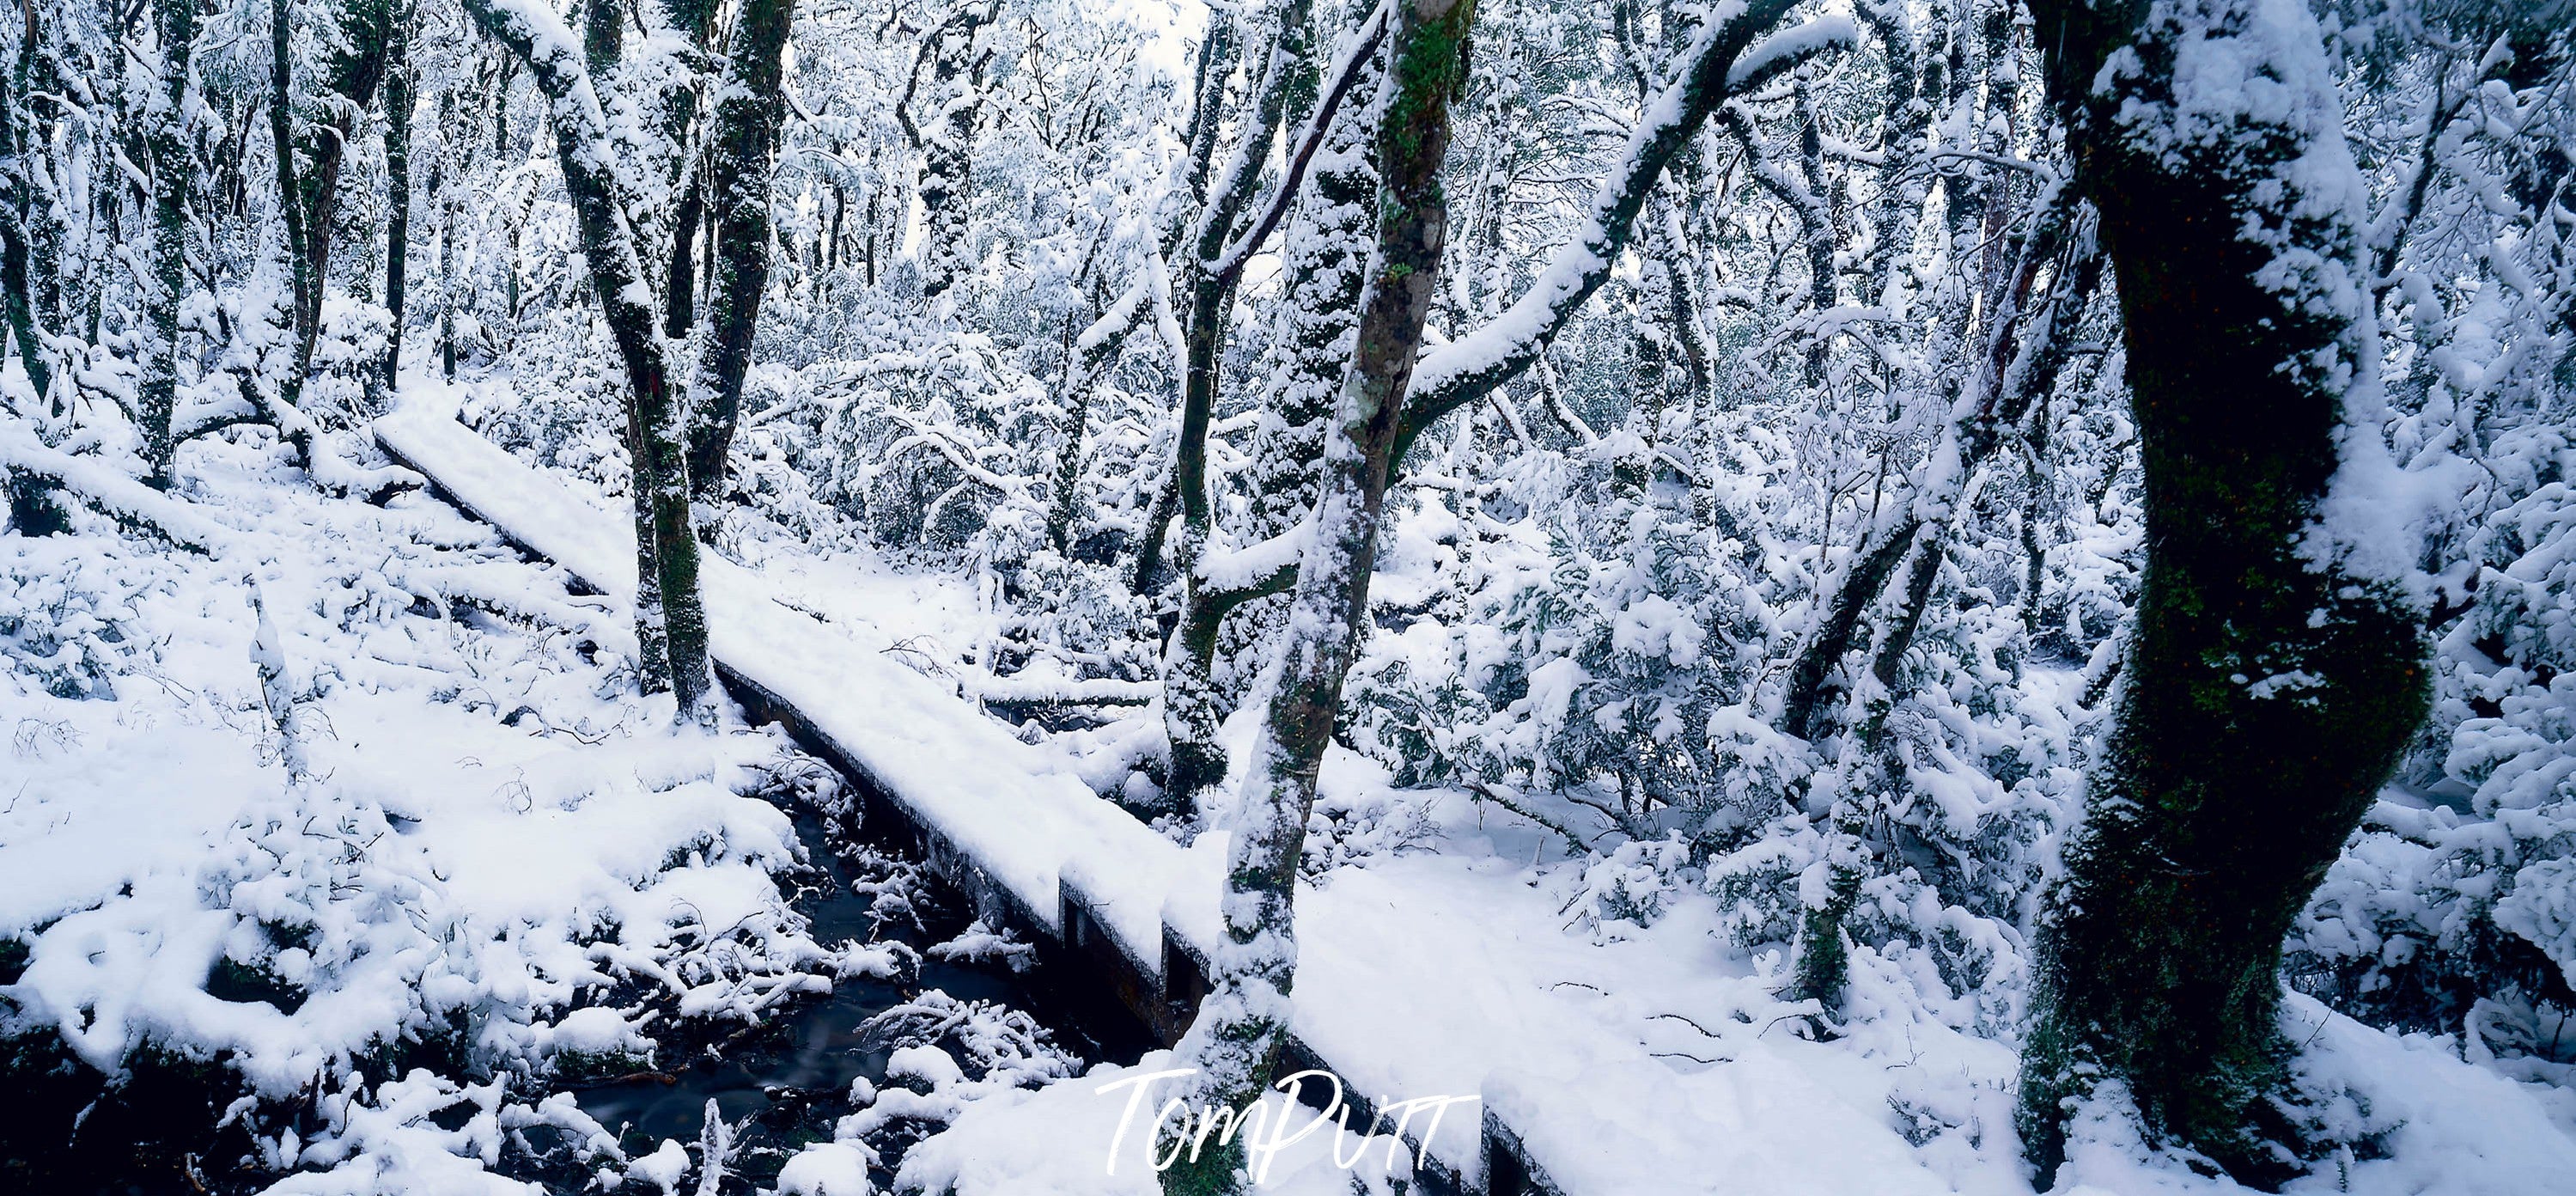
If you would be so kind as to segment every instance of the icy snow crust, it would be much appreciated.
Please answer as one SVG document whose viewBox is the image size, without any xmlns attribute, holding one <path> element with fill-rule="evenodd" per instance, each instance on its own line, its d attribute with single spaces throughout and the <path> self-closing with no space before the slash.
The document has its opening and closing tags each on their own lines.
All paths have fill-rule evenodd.
<svg viewBox="0 0 2576 1196">
<path fill-rule="evenodd" d="M 1545 861 L 1549 846 L 1536 830 L 1453 794 L 1428 794 L 1438 849 L 1333 870 L 1298 896 L 1299 965 L 1290 1028 L 1368 1100 L 1470 1093 L 1501 1117 L 1557 1185 L 1581 1196 L 1701 1192 L 1801 1195 L 2030 1191 L 2011 1126 L 2014 1046 L 1978 1033 L 1974 1001 L 1951 999 L 1919 952 L 1900 959 L 1856 949 L 1845 1037 L 1817 1044 L 1798 1033 L 1810 1006 L 1781 1003 L 1783 954 L 1733 952 L 1704 893 L 1681 899 L 1650 927 L 1585 919 L 1583 869 Z M 1203 952 L 1221 941 L 1217 901 L 1226 835 L 1211 831 L 1185 850 L 1145 831 L 1074 779 L 1084 768 L 1082 735 L 1046 748 L 1021 743 L 935 682 L 894 664 L 885 649 L 954 634 L 971 603 L 934 578 L 877 574 L 778 550 L 756 572 L 710 560 L 709 600 L 718 658 L 793 701 L 931 824 L 1051 919 L 1062 876 L 1107 899 L 1111 931 L 1137 960 L 1157 963 L 1162 925 Z M 2545 1192 L 2576 1165 L 2576 1100 L 2461 1062 L 2448 1040 L 2384 1035 L 2296 997 L 2288 1008 L 2331 1131 L 2357 1139 L 2384 1134 L 2387 1157 L 2354 1160 L 2345 1171 L 2352 1192 Z M 898 1188 L 973 1194 L 1157 1192 L 1141 1130 L 1108 1165 L 1124 1099 L 1100 1087 L 1174 1065 L 1159 1051 L 1130 1068 L 1104 1066 L 1033 1092 L 999 1091 L 956 1109 L 953 1126 L 907 1153 Z M 622 584 L 630 563 L 621 523 L 424 404 L 378 427 L 387 442 L 531 547 Z M 2135 1161 L 2150 1154 L 2106 1123 L 2077 1142 L 2062 1191 L 2226 1193 L 2231 1183 Z M 1382 1143 L 1356 1172 L 1334 1166 L 1328 1131 L 1284 1152 L 1265 1192 L 1385 1192 L 1409 1167 L 1405 1148 L 1391 1169 Z M 1359 808 L 1396 797 L 1382 768 L 1335 748 L 1326 757 L 1319 804 Z M 1429 1149 L 1444 1167 L 1480 1182 L 1482 1148 L 1473 1107 L 1445 1119 Z M 781 1177 L 797 1190 L 840 1191 L 863 1144 L 826 1143 Z M 1254 717 L 1239 714 L 1228 726 L 1234 760 L 1245 761 Z M 2335 1167 L 2291 1190 L 2334 1191 Z"/>
</svg>

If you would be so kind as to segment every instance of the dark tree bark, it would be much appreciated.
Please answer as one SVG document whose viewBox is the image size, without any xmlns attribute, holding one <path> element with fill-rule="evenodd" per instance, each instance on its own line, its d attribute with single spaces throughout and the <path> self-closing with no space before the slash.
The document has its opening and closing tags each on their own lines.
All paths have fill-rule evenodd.
<svg viewBox="0 0 2576 1196">
<path fill-rule="evenodd" d="M 713 683 L 707 660 L 707 626 L 698 581 L 699 547 L 690 521 L 684 433 L 657 320 L 618 183 L 610 172 L 609 130 L 588 70 L 570 54 L 571 33 L 534 6 L 498 7 L 493 0 L 466 0 L 466 9 L 485 34 L 500 42 L 529 67 L 550 108 L 563 182 L 572 201 L 591 280 L 628 379 L 636 498 L 653 552 L 653 567 L 639 578 L 638 621 L 662 628 L 680 718 L 695 718 Z M 658 611 L 650 606 L 644 583 L 658 582 Z"/>
<path fill-rule="evenodd" d="M 289 235 L 297 353 L 281 399 L 283 405 L 295 406 L 315 351 L 336 219 L 339 181 L 356 115 L 372 106 L 386 71 L 388 46 L 394 35 L 393 0 L 344 0 L 337 14 L 341 43 L 331 52 L 325 85 L 339 101 L 327 121 L 294 129 L 289 0 L 272 0 L 271 126 L 277 161 L 281 207 Z"/>
<path fill-rule="evenodd" d="M 1064 377 L 1058 385 L 1058 399 L 1066 415 L 1059 434 L 1062 444 L 1046 528 L 1049 541 L 1059 555 L 1072 555 L 1071 533 L 1080 508 L 1078 489 L 1085 453 L 1090 398 L 1096 385 L 1116 357 L 1131 332 L 1147 297 L 1147 287 L 1140 281 L 1106 309 L 1068 345 Z"/>
<path fill-rule="evenodd" d="M 5 113 L 0 113 L 0 188 L 0 320 L 0 342 L 13 341 L 40 404 L 50 398 L 52 380 L 47 352 L 41 341 L 30 250 L 36 214 L 33 158 L 40 140 L 31 85 L 42 50 L 33 0 L 22 0 L 23 36 L 5 82 L 0 82 L 0 101 L 5 101 Z"/>
<path fill-rule="evenodd" d="M 41 300 L 31 266 L 31 243 L 38 239 L 36 224 L 53 218 L 37 209 L 36 155 L 41 139 L 33 95 L 39 60 L 44 56 L 33 0 L 21 0 L 23 35 L 6 80 L 0 84 L 0 163 L 0 316 L 0 340 L 13 341 L 34 392 L 36 410 L 28 413 L 44 420 L 60 405 L 53 391 L 50 352 L 41 337 L 54 318 L 50 306 Z M 11 471 L 0 483 L 6 490 L 9 527 L 28 537 L 52 535 L 69 529 L 56 485 L 31 471 Z"/>
<path fill-rule="evenodd" d="M 758 312 L 768 277 L 771 234 L 770 191 L 773 161 L 783 115 L 782 54 L 793 19 L 793 0 L 745 0 L 735 24 L 730 52 L 730 80 L 717 107 L 705 182 L 713 198 L 716 262 L 707 333 L 693 384 L 695 417 L 689 429 L 689 476 L 695 500 L 712 508 L 724 495 L 729 448 L 735 432 Z"/>
<path fill-rule="evenodd" d="M 407 9 L 394 18 L 388 31 L 388 73 L 384 89 L 385 127 L 383 141 L 388 180 L 388 217 L 386 235 L 386 305 L 391 318 L 383 385 L 389 393 L 398 382 L 406 301 L 406 278 L 411 202 L 410 161 L 410 119 L 415 100 L 414 79 L 408 59 L 408 33 L 413 14 Z"/>
<path fill-rule="evenodd" d="M 2152 1140 L 2185 1144 L 2252 1182 L 2278 1182 L 2288 1168 L 2272 1145 L 2289 1137 L 2274 1106 L 2293 1050 L 2277 1024 L 2282 935 L 2381 786 L 2427 704 L 2422 618 L 2403 590 L 2410 551 L 2357 524 L 2344 504 L 2393 479 L 2380 442 L 2376 336 L 2361 257 L 2361 186 L 2342 142 L 2341 109 L 2313 19 L 2297 0 L 2131 0 L 2093 5 L 2044 0 L 2033 4 L 2052 102 L 2070 127 L 2079 184 L 2101 213 L 2101 236 L 2115 268 L 2144 473 L 2147 557 L 2117 717 L 2040 929 L 2032 1025 L 2025 1047 L 2018 1121 L 2044 1186 L 2064 1159 L 2069 1116 L 2102 1080 L 2122 1082 Z M 2203 74 L 2178 87 L 2177 59 L 2243 70 L 2236 86 Z M 2193 97 L 2241 100 L 2247 85 L 2273 89 L 2271 103 L 2194 109 Z"/>
<path fill-rule="evenodd" d="M 676 181 L 679 197 L 671 224 L 672 243 L 665 280 L 665 335 L 675 340 L 688 336 L 694 324 L 696 296 L 696 239 L 707 220 L 708 179 L 696 168 L 703 164 L 688 149 L 699 102 L 694 89 L 676 95 L 665 132 L 674 146 L 683 150 L 676 160 L 680 175 Z M 700 54 L 705 53 L 716 6 L 713 0 L 666 0 L 662 7 L 671 26 Z"/>
<path fill-rule="evenodd" d="M 625 443 L 631 461 L 631 513 L 637 577 L 634 612 L 638 644 L 639 688 L 647 695 L 672 689 L 671 659 L 654 511 L 647 478 L 652 466 L 643 405 L 631 400 L 625 406 Z M 588 0 L 583 6 L 583 57 L 594 94 L 602 81 L 612 80 L 621 65 L 626 18 L 614 0 Z M 518 308 L 514 269 L 510 309 L 514 319 Z M 604 310 L 612 304 L 604 292 L 598 296 Z M 627 210 L 620 198 L 619 211 Z"/>
</svg>

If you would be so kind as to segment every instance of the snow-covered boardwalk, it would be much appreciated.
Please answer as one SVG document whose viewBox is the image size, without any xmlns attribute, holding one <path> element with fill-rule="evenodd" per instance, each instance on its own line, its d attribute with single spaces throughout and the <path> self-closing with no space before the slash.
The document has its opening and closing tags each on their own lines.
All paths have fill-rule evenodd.
<svg viewBox="0 0 2576 1196">
<path fill-rule="evenodd" d="M 1713 968 L 1715 944 L 1683 927 L 1652 941 L 1600 945 L 1566 933 L 1556 899 L 1515 879 L 1506 861 L 1411 857 L 1342 872 L 1298 898 L 1300 957 L 1292 1030 L 1299 1052 L 1332 1069 L 1364 1100 L 1477 1094 L 1485 1118 L 1452 1111 L 1430 1145 L 1432 1160 L 1465 1190 L 1606 1196 L 1690 1192 L 1896 1195 L 1954 1191 L 1896 1133 L 1874 1091 L 1805 1072 L 1806 1045 L 1721 1021 L 1690 1046 L 1650 1045 L 1639 1032 L 1663 1012 L 1709 1013 L 1712 990 L 1762 981 Z M 709 554 L 702 566 L 713 654 L 730 685 L 771 707 L 882 791 L 988 896 L 999 891 L 1013 920 L 1076 950 L 1103 931 L 1161 1010 L 1185 1020 L 1195 977 L 1176 974 L 1216 942 L 1221 835 L 1184 849 L 1157 835 L 945 688 L 888 655 L 894 637 L 792 610 L 762 575 Z M 464 427 L 436 402 L 417 401 L 375 425 L 378 442 L 469 512 L 607 594 L 631 593 L 635 570 L 631 519 L 593 504 Z M 1675 1065 L 1656 1055 L 1717 1057 Z"/>
</svg>

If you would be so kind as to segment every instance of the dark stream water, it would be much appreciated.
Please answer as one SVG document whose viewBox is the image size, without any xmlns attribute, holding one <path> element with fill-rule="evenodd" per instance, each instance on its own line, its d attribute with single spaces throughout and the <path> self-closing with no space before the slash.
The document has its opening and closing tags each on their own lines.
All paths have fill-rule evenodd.
<svg viewBox="0 0 2576 1196">
<path fill-rule="evenodd" d="M 829 995 L 799 997 L 756 1026 L 659 1023 L 658 1071 L 602 1083 L 562 1085 L 635 1156 L 649 1154 L 666 1138 L 697 1150 L 710 1100 L 732 1131 L 734 1154 L 720 1192 L 734 1196 L 771 1184 L 784 1161 L 810 1143 L 830 1139 L 836 1120 L 854 1110 L 851 1084 L 862 1077 L 882 1086 L 892 1042 L 865 1029 L 871 1018 L 937 989 L 960 1002 L 988 1001 L 1025 1014 L 1082 1068 L 1099 1061 L 1132 1062 L 1153 1044 L 1141 1027 L 1075 980 L 1033 967 L 931 960 L 926 950 L 969 928 L 968 902 L 882 845 L 859 849 L 799 802 L 789 808 L 813 866 L 794 902 L 820 943 L 901 940 L 923 954 L 917 972 L 894 981 L 843 979 Z M 259 1151 L 242 1124 L 221 1119 L 240 1086 L 219 1063 L 147 1051 L 129 1062 L 130 1074 L 112 1087 L 44 1036 L 0 1040 L 0 1196 L 28 1193 L 113 1196 L 248 1196 L 278 1179 L 252 1162 Z M 534 1126 L 522 1135 L 534 1156 L 505 1150 L 499 1171 L 565 1193 L 589 1190 L 594 1166 L 578 1159 L 563 1133 Z M 377 1063 L 390 1075 L 421 1065 L 448 1074 L 471 1075 L 463 1060 L 423 1042 L 403 1047 Z M 864 885 L 894 872 L 913 872 L 908 912 L 880 915 Z M 871 1142 L 889 1168 L 932 1126 L 898 1125 Z M 0 982 L 23 962 L 0 951 Z M 438 1119 L 460 1122 L 473 1108 L 461 1105 Z"/>
<path fill-rule="evenodd" d="M 695 1145 L 704 1127 L 709 1100 L 727 1122 L 737 1124 L 746 1173 L 772 1171 L 802 1143 L 829 1138 L 832 1122 L 851 1110 L 849 1091 L 854 1079 L 883 1082 L 891 1044 L 863 1029 L 870 1019 L 931 989 L 962 1001 L 989 1001 L 1026 1012 L 1084 1066 L 1105 1060 L 1130 1063 L 1152 1045 L 1141 1027 L 1099 1009 L 1097 999 L 1052 987 L 1042 966 L 1014 972 L 1007 965 L 937 961 L 923 955 L 917 975 L 898 981 L 841 979 L 829 995 L 798 1000 L 731 1048 L 690 1049 L 683 1058 L 666 1049 L 662 1073 L 573 1089 L 580 1106 L 635 1150 L 649 1151 L 665 1137 Z M 924 874 L 909 916 L 878 917 L 874 897 L 853 887 L 855 882 L 878 880 L 886 856 L 854 865 L 843 841 L 822 818 L 801 808 L 792 814 L 817 872 L 795 903 L 819 943 L 898 940 L 923 951 L 968 929 L 967 903 Z M 892 1162 L 904 1142 L 877 1144 Z M 752 1156 L 770 1155 L 765 1168 Z"/>
</svg>

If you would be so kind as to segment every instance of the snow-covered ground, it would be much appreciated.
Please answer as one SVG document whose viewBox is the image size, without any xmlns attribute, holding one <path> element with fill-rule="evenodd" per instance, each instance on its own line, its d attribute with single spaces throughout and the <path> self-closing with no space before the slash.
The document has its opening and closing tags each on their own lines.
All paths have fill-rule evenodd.
<svg viewBox="0 0 2576 1196">
<path fill-rule="evenodd" d="M 677 1026 L 754 1021 L 845 976 L 887 976 L 905 965 L 898 948 L 815 941 L 780 889 L 801 850 L 774 797 L 814 784 L 813 765 L 772 729 L 671 730 L 667 702 L 632 695 L 625 613 L 424 494 L 377 507 L 314 495 L 260 450 L 211 440 L 191 450 L 182 502 L 227 530 L 211 555 L 186 552 L 93 519 L 71 538 L 0 537 L 12 685 L 0 689 L 9 765 L 0 794 L 0 1013 L 19 1042 L 60 1041 L 56 1073 L 76 1112 L 118 1125 L 98 1078 L 161 1056 L 229 1078 L 241 1100 L 222 1111 L 282 1192 L 526 1191 L 509 1164 L 539 1126 L 578 1150 L 603 1186 L 667 1192 L 698 1172 L 683 1142 L 621 1143 L 557 1087 L 573 1078 L 646 1068 Z M 1780 1000 L 1782 954 L 1732 948 L 1705 886 L 1671 884 L 1651 842 L 1594 862 L 1569 860 L 1554 832 L 1462 791 L 1397 791 L 1377 765 L 1335 749 L 1325 767 L 1295 1029 L 1375 1100 L 1460 1094 L 1432 1148 L 1473 1173 L 1477 1113 L 1493 1109 L 1568 1192 L 2016 1193 L 2030 1190 L 2011 1123 L 2015 1054 L 1991 1010 L 1948 996 L 1921 953 L 1858 951 L 1841 1020 Z M 969 1193 L 1154 1192 L 1151 1143 L 1118 1084 L 1171 1066 L 1163 1053 L 1074 1075 L 1026 1019 L 926 998 L 882 1088 L 860 1080 L 835 1135 L 785 1163 L 777 1192 L 855 1194 L 886 1175 L 878 1136 L 897 1121 L 944 1128 L 901 1157 L 899 1188 Z M 2350 1148 L 2294 1191 L 2493 1193 L 2553 1192 L 2576 1167 L 2576 1095 L 2465 1061 L 2451 1038 L 2391 1036 L 2293 999 L 2309 1119 Z M 896 568 L 872 555 L 742 535 L 726 549 L 779 610 L 771 638 L 819 620 L 931 677 L 900 717 L 974 725 L 973 664 L 995 618 L 970 578 Z M 1265 1190 L 1389 1192 L 1410 1173 L 1404 1150 L 1323 1131 L 1278 1153 Z M 2108 1130 L 2078 1141 L 2062 1190 L 2216 1192 L 2232 1187 Z M 1134 710 L 1121 722 L 975 763 L 1102 783 L 1154 717 Z M 1204 942 L 1210 934 L 1221 827 L 1161 865 L 1162 919 Z M 284 711 L 262 692 L 261 660 L 278 667 Z M 1641 897 L 1666 903 L 1642 925 L 1620 903 Z M 838 696 L 856 708 L 891 696 L 860 685 Z M 583 546 L 600 562 L 632 559 L 612 543 Z M 1241 715 L 1229 727 L 1238 762 L 1252 728 Z M 1274 1096 L 1269 1122 L 1308 1122 Z"/>
<path fill-rule="evenodd" d="M 1682 853 L 1640 843 L 1605 860 L 1570 861 L 1554 832 L 1462 791 L 1398 791 L 1378 765 L 1336 748 L 1328 755 L 1310 851 L 1321 861 L 1299 903 L 1303 936 L 1295 1030 L 1374 1100 L 1443 1094 L 1471 1095 L 1500 1115 L 1567 1192 L 2027 1192 L 2030 1185 L 2011 1122 L 2017 1059 L 2007 1030 L 2019 1013 L 1951 995 L 1927 951 L 1857 949 L 1848 1003 L 1837 1021 L 1773 995 L 1785 985 L 1786 952 L 1732 949 L 1717 898 L 1670 875 Z M 2576 1095 L 2464 1063 L 2449 1039 L 2393 1037 L 2294 998 L 2292 1038 L 2308 1045 L 2305 1114 L 2331 1140 L 2362 1144 L 2304 1186 L 2366 1192 L 2541 1192 L 2576 1159 Z M 1109 1166 L 1126 1090 L 1114 1086 L 1169 1065 L 1161 1056 L 969 1105 L 955 1127 L 908 1156 L 900 1181 L 911 1188 L 978 1192 L 1154 1190 L 1142 1129 L 1120 1140 L 1119 1165 Z M 816 551 L 789 539 L 745 534 L 725 547 L 776 606 L 808 615 L 966 695 L 995 618 L 972 578 L 895 568 L 868 551 Z M 2075 1189 L 2219 1191 L 2233 1187 L 2121 1138 L 2083 1138 L 2062 1183 Z M 1158 720 L 1146 709 L 1100 729 L 1049 736 L 1015 766 L 1077 774 L 1106 791 Z M 1168 887 L 1159 915 L 1190 940 L 1213 943 L 1222 825 L 1157 870 Z M 1343 1190 L 1348 1181 L 1312 1143 L 1318 1134 L 1279 1156 L 1275 1180 L 1285 1190 Z M 1473 1116 L 1447 1120 L 1432 1149 L 1473 1177 L 1481 1165 Z M 1248 709 L 1227 727 L 1238 781 L 1253 729 Z M 899 719 L 976 717 L 965 699 L 938 710 L 906 709 Z M 874 696 L 851 692 L 841 705 L 862 724 L 896 715 L 857 708 Z M 1580 824 L 1581 808 L 1539 798 L 1554 822 Z M 1642 925 L 1624 902 L 1663 903 Z"/>
<path fill-rule="evenodd" d="M 380 508 L 322 496 L 269 470 L 270 453 L 211 441 L 191 452 L 180 502 L 232 532 L 210 557 L 119 534 L 99 520 L 66 538 L 0 537 L 0 637 L 12 683 L 0 686 L 0 724 L 10 727 L 0 798 L 0 1021 L 17 1044 L 61 1042 L 59 1061 L 32 1046 L 13 1054 L 13 1084 L 58 1063 L 61 1085 L 28 1094 L 73 1102 L 17 1121 L 12 1138 L 74 1140 L 71 1121 L 131 1059 L 157 1053 L 215 1073 L 268 1171 L 300 1171 L 283 1191 L 533 1190 L 486 1173 L 510 1135 L 549 1124 L 612 1172 L 624 1162 L 611 1133 L 549 1087 L 550 1077 L 641 1069 L 677 1022 L 739 1024 L 842 976 L 890 974 L 903 960 L 889 947 L 815 942 L 779 887 L 802 854 L 787 814 L 757 794 L 789 795 L 815 770 L 774 731 L 729 722 L 708 732 L 672 730 L 667 703 L 634 696 L 623 613 L 567 591 L 561 569 L 525 563 L 486 528 L 417 493 Z M 292 702 L 293 753 L 264 699 L 256 658 L 265 637 Z M 115 1118 L 113 1089 L 94 1110 L 102 1127 Z"/>
</svg>

